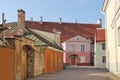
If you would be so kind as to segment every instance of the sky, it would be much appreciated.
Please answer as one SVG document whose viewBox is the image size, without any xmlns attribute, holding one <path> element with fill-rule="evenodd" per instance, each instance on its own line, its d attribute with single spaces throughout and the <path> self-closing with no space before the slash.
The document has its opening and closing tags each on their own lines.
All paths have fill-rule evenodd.
<svg viewBox="0 0 120 80">
<path fill-rule="evenodd" d="M 0 0 L 0 15 L 1 13 L 0 20 L 0 24 L 2 23 L 1 21 L 2 17 L 2 13 L 6 14 L 5 15 L 6 23 L 9 22 L 13 22 L 17 21 L 17 10 L 19 9 L 23 9 L 25 11 L 26 19 L 26 20 L 30 20 L 32 16 L 34 21 L 39 21 L 41 16 L 43 17 L 43 21 L 56 22 L 58 22 L 58 20 L 61 16 L 62 20 L 62 22 L 74 22 L 75 19 L 77 19 L 77 22 L 80 23 L 86 23 L 97 24 L 98 19 L 101 18 L 102 20 L 103 28 L 104 26 L 104 16 L 101 9 L 102 9 L 103 4 L 104 0 Z"/>
</svg>

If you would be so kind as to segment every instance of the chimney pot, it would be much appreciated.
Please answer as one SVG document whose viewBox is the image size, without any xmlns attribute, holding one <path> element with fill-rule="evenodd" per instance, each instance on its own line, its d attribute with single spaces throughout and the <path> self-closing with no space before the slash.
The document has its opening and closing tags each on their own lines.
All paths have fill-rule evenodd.
<svg viewBox="0 0 120 80">
<path fill-rule="evenodd" d="M 74 22 L 77 23 L 77 19 L 76 18 Z"/>
<path fill-rule="evenodd" d="M 101 24 L 102 26 L 102 19 L 100 19 L 102 18 L 98 19 L 98 24 Z"/>
<path fill-rule="evenodd" d="M 33 17 L 31 17 L 31 21 L 33 21 Z"/>
<path fill-rule="evenodd" d="M 19 9 L 18 12 L 18 13 L 21 12 L 25 14 L 25 11 L 23 9 Z"/>
<path fill-rule="evenodd" d="M 40 24 L 43 24 L 43 18 L 44 17 L 40 16 Z"/>
<path fill-rule="evenodd" d="M 59 18 L 59 24 L 62 24 L 62 18 Z"/>
</svg>

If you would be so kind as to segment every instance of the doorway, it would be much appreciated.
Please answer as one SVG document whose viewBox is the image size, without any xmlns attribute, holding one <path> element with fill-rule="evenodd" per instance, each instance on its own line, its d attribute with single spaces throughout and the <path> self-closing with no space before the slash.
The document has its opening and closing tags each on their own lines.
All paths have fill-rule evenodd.
<svg viewBox="0 0 120 80">
<path fill-rule="evenodd" d="M 71 65 L 75 65 L 76 63 L 76 57 L 71 57 Z"/>
<path fill-rule="evenodd" d="M 77 55 L 74 54 L 70 56 L 71 65 L 76 65 L 78 63 L 76 61 Z"/>
<path fill-rule="evenodd" d="M 32 47 L 28 45 L 26 45 L 22 47 L 23 51 L 22 56 L 22 71 L 23 69 L 22 74 L 23 79 L 33 77 L 34 75 L 34 51 Z"/>
</svg>

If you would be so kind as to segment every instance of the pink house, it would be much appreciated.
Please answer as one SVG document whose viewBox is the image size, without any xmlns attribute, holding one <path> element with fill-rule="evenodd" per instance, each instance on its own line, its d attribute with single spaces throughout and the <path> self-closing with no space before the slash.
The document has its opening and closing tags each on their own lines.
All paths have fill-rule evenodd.
<svg viewBox="0 0 120 80">
<path fill-rule="evenodd" d="M 89 66 L 91 63 L 91 41 L 81 36 L 77 35 L 76 36 L 63 42 L 62 44 L 64 51 L 65 49 L 64 56 L 64 63 L 68 65 L 74 65 L 85 66 Z"/>
</svg>

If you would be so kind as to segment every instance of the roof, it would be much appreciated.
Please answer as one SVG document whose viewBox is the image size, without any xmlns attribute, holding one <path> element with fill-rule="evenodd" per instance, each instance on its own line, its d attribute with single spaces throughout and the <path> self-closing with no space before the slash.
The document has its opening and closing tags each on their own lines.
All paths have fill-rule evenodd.
<svg viewBox="0 0 120 80">
<path fill-rule="evenodd" d="M 53 42 L 55 41 L 52 41 L 48 40 L 46 36 L 42 35 L 39 31 L 32 29 L 27 28 L 27 30 L 31 33 L 37 38 L 45 43 L 47 43 L 47 45 L 58 49 L 63 51 L 62 47 L 55 43 Z"/>
<path fill-rule="evenodd" d="M 101 25 L 99 24 L 89 24 L 73 23 L 67 23 L 63 22 L 65 23 L 62 22 L 62 24 L 59 24 L 59 22 L 42 22 L 42 24 L 38 21 L 25 21 L 25 25 L 27 28 L 31 28 L 32 29 L 44 31 L 49 32 L 55 33 L 60 32 L 61 34 L 60 41 L 62 42 L 72 38 L 73 37 L 77 35 L 79 35 L 87 39 L 94 38 L 95 34 L 96 28 L 101 28 Z M 12 37 L 17 34 L 18 34 L 19 29 L 17 23 L 18 22 L 10 22 L 12 23 L 7 23 L 6 22 L 5 27 L 10 27 L 12 28 L 5 31 L 5 36 L 8 37 Z"/>
<path fill-rule="evenodd" d="M 97 29 L 96 32 L 96 42 L 105 42 L 105 29 Z"/>
<path fill-rule="evenodd" d="M 46 39 L 45 36 L 43 36 L 35 32 L 34 29 L 30 29 L 26 28 L 26 30 L 27 30 L 31 33 L 33 34 L 28 34 L 28 31 L 27 34 L 26 32 L 24 36 L 32 40 L 35 40 L 35 44 L 38 45 L 46 45 L 56 48 L 60 50 L 62 50 L 61 46 L 58 45 L 53 43 L 54 41 L 53 42 Z M 18 34 L 19 29 L 17 23 L 18 22 L 10 22 L 12 23 L 7 23 L 3 26 L 6 27 L 12 27 L 4 31 L 5 38 L 12 38 L 16 35 Z M 1 33 L 0 36 L 1 38 Z M 42 41 L 42 42 L 41 43 L 41 41 Z"/>
<path fill-rule="evenodd" d="M 17 34 L 18 31 L 17 22 L 10 22 L 12 23 L 7 23 L 3 26 L 5 27 L 9 28 L 8 29 L 4 31 L 4 34 L 6 38 L 8 38 L 12 37 Z"/>
<path fill-rule="evenodd" d="M 62 42 L 67 40 L 77 35 L 79 35 L 88 39 L 89 38 L 94 38 L 95 34 L 96 28 L 100 28 L 102 26 L 99 24 L 87 24 L 73 23 L 65 23 L 59 24 L 59 22 L 42 22 L 42 25 L 40 22 L 34 21 L 26 21 L 26 27 L 33 29 L 44 31 L 51 32 L 55 32 L 53 33 L 57 32 L 61 32 L 61 40 L 60 38 L 61 42 Z"/>
</svg>

